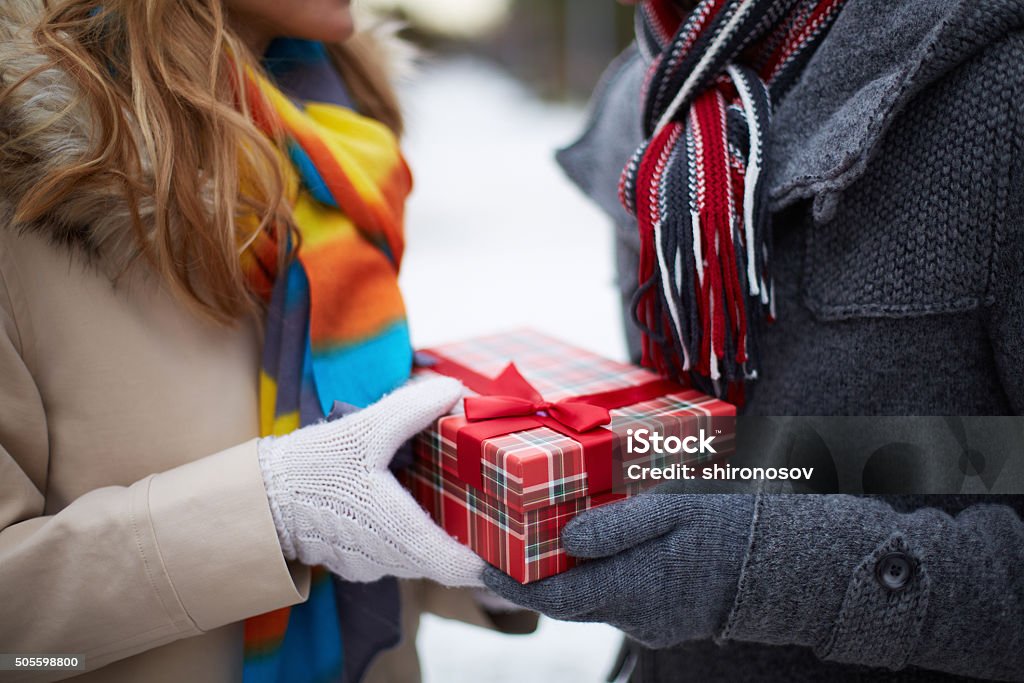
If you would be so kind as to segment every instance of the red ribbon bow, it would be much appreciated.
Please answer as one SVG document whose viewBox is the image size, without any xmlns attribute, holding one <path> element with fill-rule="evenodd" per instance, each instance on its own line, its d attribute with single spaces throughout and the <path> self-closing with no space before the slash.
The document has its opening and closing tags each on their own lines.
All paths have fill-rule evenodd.
<svg viewBox="0 0 1024 683">
<path fill-rule="evenodd" d="M 464 482 L 478 489 L 483 489 L 483 470 L 481 463 L 483 444 L 488 439 L 543 426 L 577 441 L 582 449 L 589 490 L 593 493 L 608 491 L 612 488 L 612 476 L 615 436 L 609 429 L 598 428 L 611 422 L 609 411 L 685 390 L 678 385 L 666 380 L 657 380 L 549 403 L 521 374 L 511 362 L 498 378 L 489 378 L 456 361 L 433 351 L 422 353 L 426 367 L 439 374 L 456 378 L 479 395 L 464 399 L 465 415 L 446 418 L 455 429 L 458 476 Z"/>
<path fill-rule="evenodd" d="M 514 363 L 510 363 L 493 382 L 494 395 L 468 397 L 464 399 L 465 415 L 468 421 L 490 420 L 499 418 L 516 417 L 544 414 L 559 423 L 577 432 L 586 432 L 611 422 L 610 412 L 607 408 L 582 401 L 578 398 L 569 398 L 554 402 L 547 401 L 519 372 Z"/>
</svg>

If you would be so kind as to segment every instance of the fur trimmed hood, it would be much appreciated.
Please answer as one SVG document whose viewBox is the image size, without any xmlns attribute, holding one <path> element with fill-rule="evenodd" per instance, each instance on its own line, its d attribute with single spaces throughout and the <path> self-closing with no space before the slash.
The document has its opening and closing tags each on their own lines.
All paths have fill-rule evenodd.
<svg viewBox="0 0 1024 683">
<path fill-rule="evenodd" d="M 48 233 L 55 243 L 84 247 L 90 254 L 116 254 L 127 256 L 135 249 L 128 206 L 120 187 L 112 181 L 81 182 L 47 217 L 29 225 L 14 225 L 14 211 L 29 190 L 51 171 L 68 165 L 86 153 L 97 129 L 93 114 L 80 100 L 78 91 L 66 73 L 56 68 L 44 68 L 21 85 L 0 104 L 0 222 L 3 228 L 29 229 Z M 49 60 L 32 38 L 32 32 L 41 17 L 43 9 L 40 0 L 4 0 L 0 5 L 0 90 L 6 89 L 35 70 L 45 66 Z M 153 208 L 144 204 L 140 209 L 144 220 Z"/>
<path fill-rule="evenodd" d="M 33 40 L 32 32 L 43 16 L 43 0 L 0 0 L 0 92 L 38 70 L 0 103 L 0 229 L 35 230 L 46 234 L 56 244 L 77 247 L 93 257 L 100 255 L 118 271 L 138 254 L 131 213 L 120 181 L 99 175 L 94 179 L 81 181 L 47 216 L 30 224 L 15 224 L 14 213 L 28 192 L 43 178 L 56 169 L 66 167 L 87 153 L 98 132 L 98 122 L 67 73 L 55 67 L 45 68 L 50 59 Z M 417 52 L 395 36 L 399 27 L 395 23 L 369 24 L 369 30 L 359 35 L 368 50 L 381 60 L 391 80 L 407 78 L 414 68 Z M 153 200 L 141 197 L 138 208 L 143 227 L 153 222 Z M 140 161 L 144 174 L 151 167 L 144 156 Z M 130 128 L 130 133 L 141 139 L 139 132 Z M 144 144 L 136 145 L 144 155 Z"/>
</svg>

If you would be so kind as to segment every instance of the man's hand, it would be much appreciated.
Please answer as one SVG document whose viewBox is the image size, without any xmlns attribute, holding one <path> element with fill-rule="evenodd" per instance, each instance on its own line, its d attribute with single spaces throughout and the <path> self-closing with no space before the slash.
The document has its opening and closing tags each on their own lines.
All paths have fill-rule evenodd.
<svg viewBox="0 0 1024 683">
<path fill-rule="evenodd" d="M 485 570 L 484 581 L 492 591 L 513 602 L 560 620 L 610 623 L 649 647 L 664 647 L 688 640 L 709 638 L 720 632 L 729 613 L 737 588 L 742 562 L 749 543 L 755 499 L 752 495 L 654 493 L 585 512 L 567 524 L 562 533 L 563 546 L 571 556 L 589 560 L 565 573 L 525 586 L 492 567 Z"/>
</svg>

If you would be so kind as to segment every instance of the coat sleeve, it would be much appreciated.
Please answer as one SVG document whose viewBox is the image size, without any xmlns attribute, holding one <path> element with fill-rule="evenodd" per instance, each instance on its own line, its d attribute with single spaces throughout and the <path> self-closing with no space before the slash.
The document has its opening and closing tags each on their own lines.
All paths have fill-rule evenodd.
<svg viewBox="0 0 1024 683">
<path fill-rule="evenodd" d="M 22 342 L 16 322 L 17 307 L 0 273 L 0 606 L 0 653 L 80 654 L 89 670 L 158 646 L 304 600 L 308 592 L 309 569 L 284 562 L 260 474 L 254 441 L 144 479 L 126 487 L 106 487 L 89 492 L 57 512 L 46 509 L 48 446 L 44 404 L 22 357 Z M 32 680 L 58 678 L 61 673 L 45 673 Z"/>
<path fill-rule="evenodd" d="M 779 645 L 809 646 L 824 660 L 899 670 L 910 666 L 972 677 L 1017 680 L 1024 678 L 1024 542 L 1024 526 L 1019 513 L 1024 504 L 1020 497 L 950 497 L 961 504 L 945 510 L 933 505 L 903 512 L 882 499 L 834 495 L 761 495 L 757 502 L 750 549 L 744 562 L 737 597 L 721 638 Z"/>
<path fill-rule="evenodd" d="M 989 286 L 994 304 L 988 309 L 988 326 L 995 362 L 1000 375 L 1001 384 L 1016 415 L 1024 415 L 1024 364 L 1021 360 L 1024 349 L 1024 288 L 1020 285 L 1024 277 L 1024 141 L 1024 109 L 1015 112 L 1020 119 L 1014 129 L 1017 133 L 1007 134 L 1007 143 L 1014 146 L 1014 162 L 1011 167 L 1008 205 L 1003 213 L 1005 219 L 997 226 L 992 269 Z"/>
</svg>

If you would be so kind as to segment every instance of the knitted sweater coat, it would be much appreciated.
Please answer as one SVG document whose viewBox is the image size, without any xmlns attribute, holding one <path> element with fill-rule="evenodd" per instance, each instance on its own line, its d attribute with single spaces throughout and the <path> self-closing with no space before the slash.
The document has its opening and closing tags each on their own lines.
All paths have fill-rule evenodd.
<svg viewBox="0 0 1024 683">
<path fill-rule="evenodd" d="M 769 136 L 767 172 L 773 213 L 778 322 L 761 328 L 762 376 L 748 388 L 747 415 L 1019 415 L 1024 412 L 1024 7 L 1022 0 L 850 0 L 797 83 L 777 107 Z M 948 676 L 1024 681 L 1024 528 L 1020 498 L 875 498 L 765 495 L 758 500 L 752 534 L 729 619 L 716 639 L 659 651 L 631 647 L 640 656 L 632 681 L 861 680 L 945 680 Z M 638 242 L 635 223 L 617 203 L 618 175 L 640 140 L 639 93 L 645 66 L 630 50 L 610 68 L 596 96 L 590 123 L 580 140 L 558 156 L 566 172 L 614 219 L 627 334 L 636 360 L 639 336 L 628 315 L 628 303 L 637 285 Z M 894 551 L 916 562 L 912 581 L 898 593 L 886 589 L 876 569 Z"/>
</svg>

